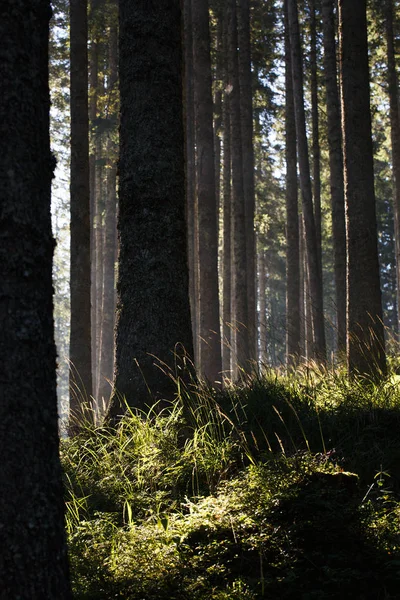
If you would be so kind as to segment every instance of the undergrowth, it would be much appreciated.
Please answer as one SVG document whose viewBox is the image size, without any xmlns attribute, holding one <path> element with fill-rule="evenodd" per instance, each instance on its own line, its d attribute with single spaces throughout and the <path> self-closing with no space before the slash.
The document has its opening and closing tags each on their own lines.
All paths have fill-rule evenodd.
<svg viewBox="0 0 400 600">
<path fill-rule="evenodd" d="M 300 600 L 350 598 L 375 600 L 397 598 L 400 569 L 400 384 L 395 373 L 380 385 L 346 378 L 344 372 L 310 368 L 286 377 L 271 371 L 254 376 L 241 385 L 216 392 L 203 386 L 180 390 L 175 403 L 161 412 L 156 407 L 147 414 L 130 411 L 115 428 L 87 426 L 78 436 L 62 442 L 62 458 L 66 487 L 66 518 L 75 599 L 80 600 L 122 598 L 128 600 L 249 600 L 271 598 Z"/>
</svg>

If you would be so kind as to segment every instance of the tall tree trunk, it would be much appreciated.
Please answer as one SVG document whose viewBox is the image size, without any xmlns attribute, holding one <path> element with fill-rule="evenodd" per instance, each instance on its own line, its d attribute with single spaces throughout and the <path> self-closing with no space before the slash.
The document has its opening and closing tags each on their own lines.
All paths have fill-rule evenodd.
<svg viewBox="0 0 400 600">
<path fill-rule="evenodd" d="M 349 372 L 353 374 L 360 374 L 379 379 L 386 371 L 386 363 L 377 242 L 377 232 L 373 167 L 373 149 L 372 145 L 366 11 L 366 0 L 339 0 L 341 83 L 343 113 L 345 189 L 347 239 L 347 356 Z"/>
<path fill-rule="evenodd" d="M 228 86 L 227 69 L 227 44 L 226 17 L 223 18 L 224 28 L 223 47 L 225 71 L 224 78 L 223 117 L 223 275 L 223 299 L 222 330 L 223 336 L 222 359 L 223 361 L 222 366 L 224 375 L 229 378 L 231 377 L 232 324 L 231 305 L 232 288 L 231 281 L 232 274 L 231 231 L 231 140 L 230 114 L 229 99 L 230 95 L 227 90 Z"/>
<path fill-rule="evenodd" d="M 192 328 L 194 348 L 194 364 L 199 365 L 199 317 L 198 288 L 199 284 L 198 267 L 198 237 L 197 214 L 195 157 L 195 119 L 194 115 L 193 60 L 192 13 L 191 0 L 184 0 L 184 17 L 185 87 L 184 91 L 185 99 L 185 139 L 186 189 L 187 232 L 189 277 L 189 288 Z"/>
<path fill-rule="evenodd" d="M 398 81 L 395 58 L 394 45 L 393 20 L 393 0 L 386 0 L 386 29 L 388 90 L 390 106 L 391 142 L 392 152 L 393 186 L 394 219 L 395 223 L 396 272 L 397 290 L 397 313 L 398 317 L 397 330 L 400 334 L 400 119 L 399 112 Z"/>
<path fill-rule="evenodd" d="M 59 453 L 56 377 L 56 354 L 53 325 L 52 261 L 55 244 L 51 230 L 51 182 L 55 160 L 50 151 L 49 120 L 50 105 L 48 75 L 48 51 L 50 3 L 44 0 L 17 3 L 13 0 L 4 0 L 0 7 L 0 34 L 3 51 L 0 56 L 2 91 L 0 95 L 0 198 L 0 304 L 1 324 L 0 347 L 0 480 L 1 494 L 0 561 L 1 597 L 5 599 L 22 599 L 71 600 L 72 596 L 69 583 L 67 548 L 64 530 L 64 510 L 62 476 Z"/>
<path fill-rule="evenodd" d="M 314 341 L 313 357 L 322 362 L 326 361 L 326 349 L 323 308 L 323 294 L 321 274 L 318 258 L 318 248 L 313 205 L 306 127 L 304 101 L 302 55 L 301 48 L 297 5 L 296 0 L 288 0 L 289 28 L 290 33 L 294 98 L 297 141 L 300 176 L 300 185 L 302 193 L 302 202 L 305 230 L 311 301 L 312 318 Z"/>
<path fill-rule="evenodd" d="M 200 321 L 199 325 L 200 347 L 199 373 L 211 383 L 218 381 L 222 370 L 218 283 L 218 246 L 217 207 L 215 189 L 214 143 L 213 132 L 213 109 L 208 0 L 192 0 L 192 15 L 195 116 L 198 223 L 199 239 L 199 261 Z"/>
<path fill-rule="evenodd" d="M 81 418 L 84 403 L 90 405 L 92 392 L 91 337 L 91 307 L 90 220 L 89 157 L 88 91 L 87 14 L 87 3 L 79 0 L 70 0 L 70 50 L 71 72 L 71 180 L 70 188 L 71 204 L 71 272 L 70 276 L 71 298 L 70 363 L 70 411 L 78 423 Z M 75 423 L 71 422 L 72 431 Z"/>
<path fill-rule="evenodd" d="M 227 5 L 228 35 L 228 71 L 230 96 L 231 152 L 232 186 L 232 223 L 231 238 L 233 259 L 232 314 L 234 340 L 235 362 L 232 369 L 249 370 L 250 347 L 248 323 L 248 303 L 246 229 L 246 215 L 244 194 L 240 98 L 238 58 L 238 51 L 236 0 L 229 0 Z"/>
<path fill-rule="evenodd" d="M 157 2 L 146 5 L 128 0 L 120 0 L 119 38 L 120 112 L 119 207 L 118 225 L 120 246 L 119 257 L 116 345 L 115 389 L 109 415 L 114 420 L 122 411 L 120 398 L 124 396 L 130 406 L 144 407 L 157 398 L 173 400 L 176 393 L 176 383 L 158 367 L 174 366 L 183 346 L 191 357 L 192 342 L 188 288 L 185 205 L 182 56 L 181 21 L 180 0 L 170 0 L 167 11 L 165 5 Z"/>
<path fill-rule="evenodd" d="M 250 5 L 249 0 L 238 0 L 238 38 L 239 52 L 238 56 L 239 62 L 240 104 L 243 168 L 243 184 L 245 204 L 246 232 L 246 242 L 248 317 L 249 349 L 249 359 L 256 360 L 257 353 L 256 298 L 256 250 L 254 224 L 255 202 L 254 165 L 253 129 L 253 107 L 250 34 Z"/>
<path fill-rule="evenodd" d="M 286 294 L 286 361 L 288 366 L 294 366 L 298 363 L 301 352 L 300 345 L 300 252 L 299 229 L 298 198 L 297 169 L 296 133 L 293 90 L 290 39 L 288 23 L 287 1 L 284 5 L 285 15 L 285 86 L 286 93 L 285 118 L 286 146 L 285 150 L 286 160 L 286 282 L 287 289 Z"/>
<path fill-rule="evenodd" d="M 320 270 L 320 274 L 321 282 L 323 277 L 322 260 L 322 228 L 321 205 L 321 182 L 319 124 L 318 89 L 317 54 L 317 33 L 315 0 L 310 0 L 310 74 L 312 126 L 313 187 L 313 196 L 315 223 L 317 242 L 318 262 Z"/>
<path fill-rule="evenodd" d="M 335 37 L 334 0 L 322 0 L 322 9 L 324 52 L 324 69 L 326 93 L 330 179 L 332 221 L 334 256 L 334 266 L 336 301 L 337 327 L 337 345 L 339 356 L 344 354 L 346 346 L 346 240 L 344 198 L 343 158 L 342 149 L 341 115 L 337 77 L 336 44 Z"/>
<path fill-rule="evenodd" d="M 103 284 L 101 336 L 99 370 L 99 384 L 97 398 L 104 408 L 108 403 L 110 397 L 114 363 L 114 335 L 115 313 L 115 274 L 116 252 L 116 206 L 117 202 L 116 191 L 117 163 L 117 150 L 112 138 L 113 132 L 109 132 L 106 144 L 106 153 L 108 162 L 106 184 L 107 188 L 104 224 Z M 117 90 L 117 80 L 118 76 L 117 67 L 118 30 L 116 18 L 110 25 L 109 54 L 109 81 L 108 85 L 109 111 L 118 111 Z"/>
</svg>

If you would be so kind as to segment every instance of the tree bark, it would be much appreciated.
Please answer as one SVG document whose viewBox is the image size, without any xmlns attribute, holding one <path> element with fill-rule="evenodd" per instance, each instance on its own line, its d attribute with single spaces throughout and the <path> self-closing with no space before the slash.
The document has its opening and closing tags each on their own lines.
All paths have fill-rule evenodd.
<svg viewBox="0 0 400 600">
<path fill-rule="evenodd" d="M 250 5 L 249 0 L 238 0 L 238 38 L 239 52 L 238 56 L 240 91 L 240 106 L 243 164 L 243 186 L 245 205 L 246 233 L 246 255 L 248 318 L 249 352 L 249 359 L 256 360 L 257 353 L 256 298 L 256 250 L 254 224 L 255 202 L 254 165 L 253 129 L 253 107 L 250 34 Z"/>
<path fill-rule="evenodd" d="M 300 184 L 302 195 L 302 203 L 306 240 L 310 290 L 314 344 L 313 353 L 313 358 L 323 362 L 326 360 L 326 349 L 323 308 L 323 294 L 321 274 L 318 258 L 318 248 L 313 205 L 306 127 L 304 103 L 302 56 L 301 48 L 297 4 L 296 0 L 288 0 L 289 28 L 291 45 L 293 82 L 297 143 L 300 178 Z"/>
<path fill-rule="evenodd" d="M 104 223 L 104 242 L 103 265 L 102 313 L 99 370 L 99 382 L 97 400 L 102 410 L 108 405 L 110 399 L 114 365 L 114 335 L 115 313 L 115 278 L 116 250 L 116 216 L 117 200 L 116 189 L 117 167 L 117 149 L 113 139 L 114 132 L 110 131 L 106 140 L 107 172 L 106 186 L 107 190 Z M 117 69 L 118 31 L 116 15 L 110 27 L 109 50 L 109 81 L 107 91 L 109 106 L 109 113 L 113 111 L 117 114 L 118 108 L 117 92 L 118 74 Z"/>
<path fill-rule="evenodd" d="M 335 38 L 334 0 L 322 0 L 322 9 L 324 52 L 324 68 L 326 92 L 330 180 L 331 206 L 334 255 L 334 268 L 336 299 L 337 329 L 337 347 L 339 356 L 344 354 L 346 346 L 346 240 L 344 198 L 343 158 L 342 149 L 341 115 L 337 77 L 336 43 Z"/>
<path fill-rule="evenodd" d="M 385 22 L 386 26 L 387 64 L 388 68 L 387 72 L 390 109 L 391 142 L 392 152 L 393 188 L 393 194 L 395 237 L 396 267 L 397 295 L 397 308 L 398 322 L 397 327 L 398 335 L 400 332 L 400 121 L 398 91 L 398 80 L 396 68 L 394 45 L 393 18 L 393 0 L 386 0 L 386 18 Z"/>
<path fill-rule="evenodd" d="M 55 161 L 50 151 L 49 120 L 50 104 L 48 78 L 48 51 L 50 4 L 47 0 L 20 1 L 4 0 L 0 6 L 0 32 L 2 43 L 0 62 L 2 92 L 0 96 L 0 320 L 1 324 L 0 347 L 0 516 L 0 595 L 1 599 L 40 600 L 72 600 L 64 528 L 64 509 L 62 475 L 59 457 L 59 449 L 56 380 L 56 354 L 53 325 L 52 261 L 55 244 L 51 229 L 51 182 Z"/>
<path fill-rule="evenodd" d="M 71 0 L 70 5 L 71 111 L 71 182 L 70 186 L 71 206 L 71 270 L 70 277 L 71 299 L 70 362 L 70 392 L 71 432 L 83 417 L 84 405 L 90 406 L 92 392 L 91 337 L 91 310 L 90 217 L 89 162 L 88 86 L 88 64 L 87 41 L 88 36 L 87 17 L 87 3 L 80 0 Z M 90 418 L 88 411 L 84 417 Z"/>
<path fill-rule="evenodd" d="M 294 366 L 298 363 L 301 352 L 300 345 L 300 326 L 301 322 L 300 311 L 300 251 L 299 228 L 298 199 L 297 168 L 296 133 L 292 73 L 290 39 L 288 21 L 287 1 L 285 0 L 284 8 L 285 26 L 285 89 L 286 93 L 285 100 L 285 119 L 286 145 L 285 149 L 286 167 L 286 190 L 285 194 L 286 202 L 286 338 L 286 361 L 288 367 Z"/>
<path fill-rule="evenodd" d="M 174 400 L 177 389 L 173 379 L 163 372 L 170 366 L 173 370 L 182 348 L 192 356 L 192 341 L 188 289 L 185 207 L 182 53 L 180 0 L 144 4 L 121 0 L 119 27 L 120 119 L 119 203 L 118 229 L 120 245 L 119 258 L 116 347 L 115 390 L 109 415 L 114 420 L 123 410 L 120 399 L 124 396 L 130 406 L 143 408 L 157 399 Z"/>
<path fill-rule="evenodd" d="M 360 374 L 379 380 L 386 371 L 386 363 L 377 242 L 377 230 L 374 186 L 370 102 L 366 12 L 366 0 L 339 0 L 339 23 L 342 103 L 342 123 L 344 138 L 344 156 L 347 245 L 347 357 L 349 372 L 353 374 Z"/>
<path fill-rule="evenodd" d="M 194 77 L 195 121 L 197 188 L 199 248 L 199 263 L 200 319 L 199 323 L 200 351 L 199 374 L 211 383 L 218 381 L 222 370 L 218 282 L 218 244 L 217 209 L 215 181 L 212 81 L 211 72 L 210 42 L 208 0 L 192 0 L 193 67 Z"/>
<path fill-rule="evenodd" d="M 228 68 L 230 96 L 229 100 L 231 133 L 231 159 L 232 187 L 231 248 L 233 257 L 232 314 L 235 360 L 234 358 L 233 371 L 238 370 L 249 371 L 250 345 L 248 323 L 248 289 L 247 266 L 246 229 L 246 214 L 244 193 L 240 98 L 238 58 L 238 51 L 236 0 L 229 0 L 226 11 L 228 23 L 228 56 L 229 64 Z"/>
</svg>

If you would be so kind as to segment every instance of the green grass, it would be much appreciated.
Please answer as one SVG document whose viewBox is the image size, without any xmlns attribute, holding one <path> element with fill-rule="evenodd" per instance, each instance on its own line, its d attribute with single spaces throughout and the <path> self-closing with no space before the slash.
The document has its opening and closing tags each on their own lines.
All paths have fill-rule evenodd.
<svg viewBox="0 0 400 600">
<path fill-rule="evenodd" d="M 400 382 L 395 374 L 379 385 L 348 380 L 342 372 L 312 368 L 287 377 L 270 371 L 220 393 L 201 387 L 181 391 L 176 404 L 158 414 L 156 408 L 148 415 L 130 412 L 116 429 L 88 427 L 76 438 L 62 442 L 62 458 L 66 482 L 67 526 L 75 598 L 80 600 L 122 598 L 128 600 L 238 600 L 268 598 L 301 600 L 397 598 L 400 569 Z"/>
</svg>

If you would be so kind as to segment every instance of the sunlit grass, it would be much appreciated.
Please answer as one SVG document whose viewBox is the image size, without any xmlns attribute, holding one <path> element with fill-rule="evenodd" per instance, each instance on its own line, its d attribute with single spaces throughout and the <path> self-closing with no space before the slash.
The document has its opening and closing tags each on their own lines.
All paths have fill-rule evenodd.
<svg viewBox="0 0 400 600">
<path fill-rule="evenodd" d="M 79 435 L 62 443 L 62 458 L 66 481 L 67 524 L 75 597 L 79 599 L 124 598 L 128 600 L 179 599 L 185 600 L 283 598 L 396 598 L 400 552 L 399 499 L 400 481 L 400 388 L 394 359 L 389 377 L 380 384 L 347 378 L 344 371 L 308 366 L 289 375 L 268 370 L 252 376 L 238 386 L 228 385 L 224 391 L 215 391 L 202 384 L 177 382 L 177 399 L 172 405 L 156 406 L 147 413 L 130 410 L 116 427 L 87 425 Z"/>
</svg>

